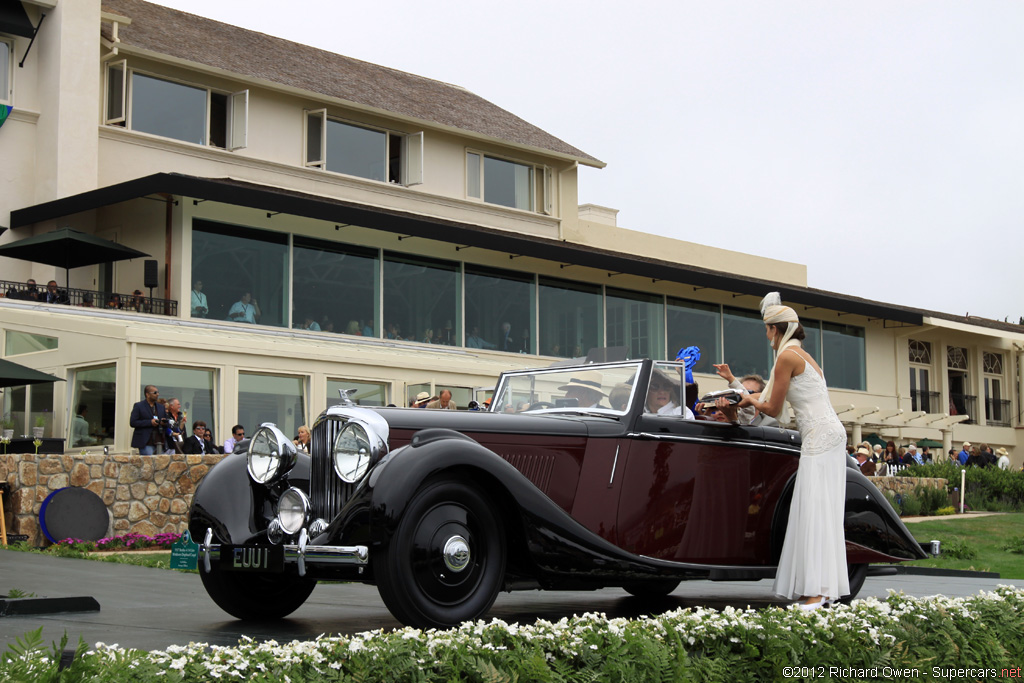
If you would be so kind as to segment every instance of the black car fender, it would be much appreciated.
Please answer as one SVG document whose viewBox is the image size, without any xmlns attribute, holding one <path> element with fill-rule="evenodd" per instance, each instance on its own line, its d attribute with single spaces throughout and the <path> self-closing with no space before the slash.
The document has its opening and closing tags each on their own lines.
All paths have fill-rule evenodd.
<svg viewBox="0 0 1024 683">
<path fill-rule="evenodd" d="M 275 515 L 275 503 L 282 492 L 293 485 L 309 492 L 310 457 L 304 453 L 299 453 L 294 467 L 280 480 L 269 487 L 253 481 L 247 472 L 247 453 L 237 452 L 227 455 L 210 469 L 200 482 L 194 494 L 190 511 L 188 528 L 193 541 L 199 543 L 203 542 L 207 528 L 212 529 L 214 542 L 240 545 L 266 538 L 266 528 Z"/>
</svg>

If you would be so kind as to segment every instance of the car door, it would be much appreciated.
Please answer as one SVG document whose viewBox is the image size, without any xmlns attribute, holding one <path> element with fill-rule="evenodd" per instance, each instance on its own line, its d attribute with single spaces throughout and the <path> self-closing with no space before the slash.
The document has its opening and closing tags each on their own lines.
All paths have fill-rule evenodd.
<svg viewBox="0 0 1024 683">
<path fill-rule="evenodd" d="M 673 561 L 708 564 L 752 565 L 765 564 L 770 553 L 771 505 L 765 505 L 764 466 L 765 445 L 762 428 L 706 421 L 686 420 L 680 416 L 644 414 L 637 418 L 625 457 L 617 518 L 617 534 L 620 547 L 632 553 Z"/>
</svg>

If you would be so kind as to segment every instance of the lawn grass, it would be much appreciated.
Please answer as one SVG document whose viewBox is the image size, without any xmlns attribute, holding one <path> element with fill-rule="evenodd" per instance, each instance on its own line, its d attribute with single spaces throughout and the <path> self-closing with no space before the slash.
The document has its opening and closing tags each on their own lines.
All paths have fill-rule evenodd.
<svg viewBox="0 0 1024 683">
<path fill-rule="evenodd" d="M 939 557 L 907 563 L 915 566 L 962 570 L 972 570 L 998 572 L 1003 579 L 1024 579 L 1024 555 L 1009 552 L 1003 548 L 1009 542 L 1024 535 L 1024 512 L 980 517 L 949 519 L 937 517 L 933 520 L 912 523 L 906 526 L 917 541 L 940 540 L 943 552 Z M 959 559 L 946 554 L 947 549 L 953 549 L 962 544 L 978 553 L 975 558 Z"/>
</svg>

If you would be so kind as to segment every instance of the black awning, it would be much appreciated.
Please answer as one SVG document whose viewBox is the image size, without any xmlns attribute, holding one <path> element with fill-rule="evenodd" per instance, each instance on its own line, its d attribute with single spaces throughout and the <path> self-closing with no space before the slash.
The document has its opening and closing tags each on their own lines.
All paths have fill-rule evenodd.
<svg viewBox="0 0 1024 683">
<path fill-rule="evenodd" d="M 911 325 L 923 325 L 923 312 L 916 310 L 805 287 L 795 286 L 677 263 L 464 223 L 364 205 L 342 200 L 238 180 L 196 177 L 173 173 L 160 173 L 17 210 L 11 212 L 11 228 L 17 228 L 152 195 L 176 196 L 258 209 L 273 214 L 288 214 L 454 244 L 461 247 L 470 246 L 505 253 L 649 278 L 653 281 L 667 281 L 755 297 L 745 302 L 752 309 L 768 291 L 779 291 L 783 301 Z"/>
<path fill-rule="evenodd" d="M 0 33 L 4 33 L 27 38 L 33 38 L 36 30 L 29 19 L 21 0 L 0 0 Z"/>
</svg>

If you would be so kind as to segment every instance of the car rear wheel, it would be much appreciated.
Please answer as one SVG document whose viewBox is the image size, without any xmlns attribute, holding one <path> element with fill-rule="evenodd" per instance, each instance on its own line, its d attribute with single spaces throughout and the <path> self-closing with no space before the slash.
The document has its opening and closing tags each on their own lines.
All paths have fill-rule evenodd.
<svg viewBox="0 0 1024 683">
<path fill-rule="evenodd" d="M 394 534 L 376 556 L 374 567 L 379 593 L 391 613 L 404 624 L 422 628 L 432 627 L 445 628 L 483 616 L 492 605 L 503 583 L 506 553 L 503 527 L 490 504 L 476 488 L 460 481 L 439 480 L 426 484 L 417 491 L 405 510 Z"/>
<path fill-rule="evenodd" d="M 850 593 L 840 598 L 837 602 L 845 604 L 849 604 L 854 599 L 860 591 L 867 575 L 868 568 L 868 564 L 850 564 L 848 567 L 848 574 Z"/>
<path fill-rule="evenodd" d="M 653 580 L 641 581 L 623 585 L 622 588 L 633 596 L 644 598 L 650 598 L 663 597 L 672 593 L 678 586 L 681 581 L 672 579 L 651 579 Z"/>
<path fill-rule="evenodd" d="M 221 571 L 220 567 L 212 566 L 210 574 L 200 569 L 201 580 L 209 595 L 220 608 L 238 619 L 255 621 L 280 619 L 295 611 L 304 603 L 316 586 L 316 580 L 285 574 L 263 575 Z"/>
</svg>

